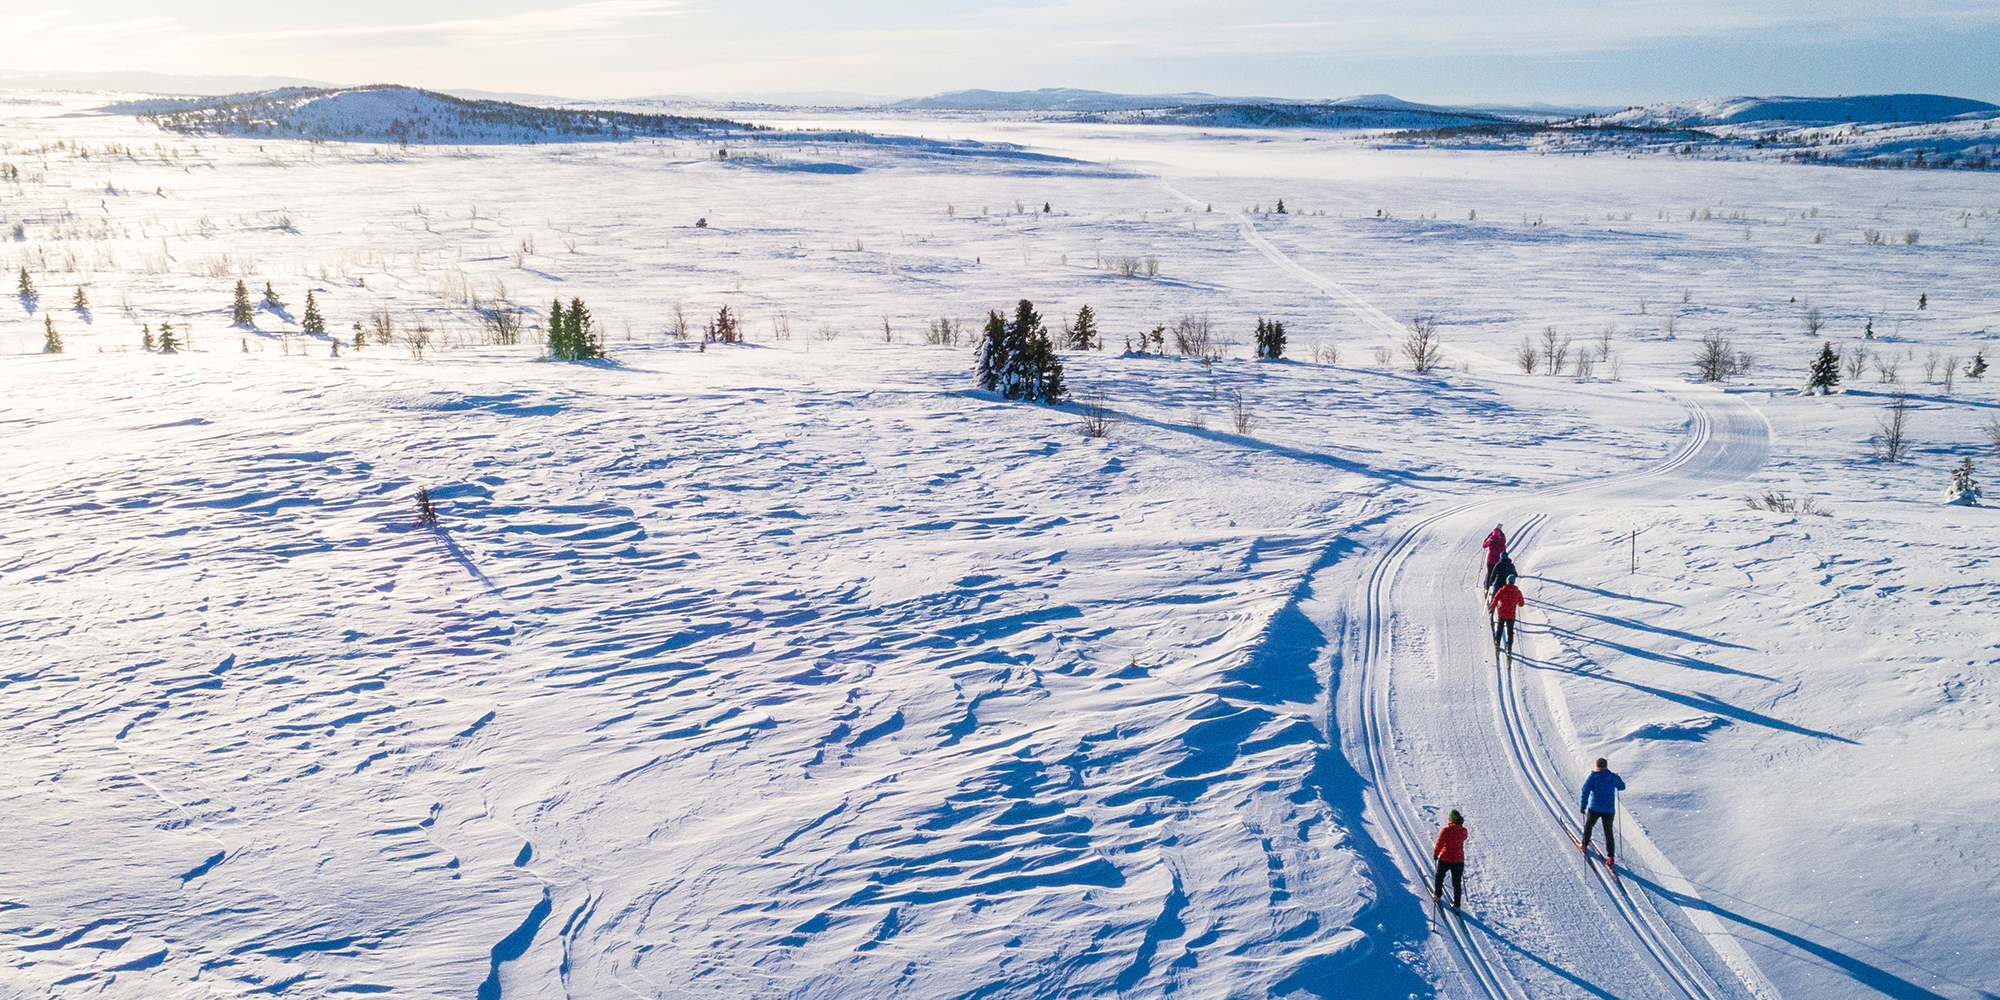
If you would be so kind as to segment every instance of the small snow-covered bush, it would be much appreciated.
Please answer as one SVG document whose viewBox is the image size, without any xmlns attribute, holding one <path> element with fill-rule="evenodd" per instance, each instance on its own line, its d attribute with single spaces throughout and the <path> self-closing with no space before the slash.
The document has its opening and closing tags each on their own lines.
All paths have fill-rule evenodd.
<svg viewBox="0 0 2000 1000">
<path fill-rule="evenodd" d="M 1947 493 L 1947 503 L 1952 505 L 1969 506 L 1977 506 L 1979 497 L 1983 495 L 1974 478 L 1975 471 L 1971 457 L 1963 457 L 1961 464 L 1952 471 L 1952 483 Z"/>
</svg>

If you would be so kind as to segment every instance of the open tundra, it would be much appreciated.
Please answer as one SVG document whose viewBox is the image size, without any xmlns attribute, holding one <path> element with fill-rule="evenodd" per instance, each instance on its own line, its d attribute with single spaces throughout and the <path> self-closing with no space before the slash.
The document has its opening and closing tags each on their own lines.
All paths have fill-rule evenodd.
<svg viewBox="0 0 2000 1000">
<path fill-rule="evenodd" d="M 1951 469 L 2000 445 L 2000 376 L 1972 378 L 2000 331 L 1993 175 L 1479 151 L 1391 150 L 1328 134 L 906 116 L 679 125 L 635 138 L 427 146 L 166 132 L 84 95 L 15 94 L 0 109 L 0 265 L 18 292 L 0 310 L 0 579 L 6 583 L 0 987 L 53 996 L 1254 997 L 1982 998 L 2000 994 L 2000 940 L 1986 928 L 1999 889 L 1994 511 L 1944 502 Z M 1090 305 L 1103 348 L 1062 352 L 1072 393 L 1110 416 L 1108 435 L 1085 435 L 1086 406 L 1036 407 L 977 390 L 972 346 L 987 314 L 1025 298 L 1056 334 Z M 1564 838 L 1589 761 L 1605 755 L 1625 778 L 1617 884 Z M 1507 528 L 1530 602 L 1512 663 L 1494 658 L 1478 590 L 1479 538 Z M 1430 840 L 1454 807 L 1471 828 L 1464 912 L 1431 908 Z M 586 303 L 609 357 L 579 364 L 541 359 L 551 301 Z M 1403 349 L 1412 319 L 1433 320 L 1443 364 L 1414 374 Z M 1823 341 L 1843 354 L 1835 394 L 1800 394 Z M 1286 324 L 1284 360 L 1250 358 L 1258 318 Z M 726 305 L 748 342 L 702 342 Z"/>
</svg>

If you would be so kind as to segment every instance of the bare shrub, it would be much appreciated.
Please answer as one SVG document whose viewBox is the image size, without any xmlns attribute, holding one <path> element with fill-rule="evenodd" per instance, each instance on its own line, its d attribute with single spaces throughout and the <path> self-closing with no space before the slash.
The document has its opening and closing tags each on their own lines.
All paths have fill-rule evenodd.
<svg viewBox="0 0 2000 1000">
<path fill-rule="evenodd" d="M 1316 342 L 1309 346 L 1309 356 L 1314 364 L 1333 366 L 1337 365 L 1339 360 L 1339 350 L 1337 345 L 1331 344 L 1323 344 Z"/>
<path fill-rule="evenodd" d="M 1541 350 L 1542 359 L 1549 375 L 1560 375 L 1566 364 L 1573 341 L 1568 337 L 1564 337 L 1559 341 L 1555 326 L 1549 326 L 1545 328 Z"/>
<path fill-rule="evenodd" d="M 1941 382 L 1944 392 L 1948 395 L 1953 392 L 1959 358 L 1955 355 L 1950 355 L 1945 359 L 1941 373 Z"/>
<path fill-rule="evenodd" d="M 1990 448 L 1994 454 L 2000 455 L 2000 417 L 1989 416 L 1987 421 L 1980 429 L 1988 440 Z"/>
<path fill-rule="evenodd" d="M 1587 348 L 1578 351 L 1574 363 L 1574 373 L 1579 379 L 1587 380 L 1592 379 L 1596 362 L 1596 356 Z"/>
<path fill-rule="evenodd" d="M 686 341 L 690 335 L 690 325 L 685 313 L 683 303 L 675 302 L 672 307 L 669 318 L 668 331 L 675 341 Z"/>
<path fill-rule="evenodd" d="M 1665 339 L 1673 340 L 1677 338 L 1677 332 L 1678 318 L 1677 314 L 1669 314 L 1662 320 L 1662 329 Z"/>
<path fill-rule="evenodd" d="M 926 344 L 945 346 L 954 346 L 958 343 L 961 332 L 961 322 L 949 317 L 940 317 L 928 322 L 924 336 Z"/>
<path fill-rule="evenodd" d="M 772 321 L 772 333 L 774 341 L 790 341 L 792 333 L 788 314 L 781 309 Z"/>
<path fill-rule="evenodd" d="M 1850 382 L 1858 381 L 1866 369 L 1869 353 L 1865 345 L 1857 345 L 1853 351 L 1845 358 L 1844 363 L 1845 374 Z"/>
<path fill-rule="evenodd" d="M 392 316 L 388 309 L 384 308 L 373 311 L 368 319 L 373 333 L 373 342 L 379 345 L 390 345 L 393 341 L 395 330 L 395 324 Z"/>
<path fill-rule="evenodd" d="M 1157 277 L 1159 270 L 1158 261 L 1155 256 L 1149 255 L 1145 258 L 1144 266 L 1147 277 Z"/>
<path fill-rule="evenodd" d="M 1376 365 L 1385 367 L 1391 364 L 1393 359 L 1393 352 L 1391 348 L 1387 346 L 1377 346 L 1373 352 L 1373 358 Z"/>
<path fill-rule="evenodd" d="M 1815 497 L 1808 495 L 1795 498 L 1767 490 L 1761 498 L 1754 496 L 1744 497 L 1750 509 L 1780 513 L 1827 517 L 1831 517 L 1831 512 L 1821 505 Z"/>
<path fill-rule="evenodd" d="M 1906 457 L 1909 447 L 1906 434 L 1909 405 L 1907 395 L 1897 392 L 1892 398 L 1888 412 L 1877 419 L 1878 433 L 1873 442 L 1873 453 L 1876 460 L 1888 463 L 1899 463 Z"/>
<path fill-rule="evenodd" d="M 1896 383 L 1900 381 L 1899 376 L 1900 360 L 1886 357 L 1878 353 L 1873 361 L 1879 383 Z"/>
<path fill-rule="evenodd" d="M 1211 324 L 1208 315 L 1183 314 L 1171 329 L 1177 353 L 1184 355 L 1193 355 L 1206 358 L 1214 356 Z"/>
<path fill-rule="evenodd" d="M 819 339 L 825 342 L 832 342 L 840 337 L 840 329 L 832 323 L 821 323 L 818 327 L 816 332 Z"/>
<path fill-rule="evenodd" d="M 1718 332 L 1711 332 L 1704 337 L 1701 347 L 1693 359 L 1698 379 L 1704 382 L 1720 382 L 1734 376 L 1747 373 L 1754 361 L 1747 353 L 1735 351 L 1731 343 Z"/>
<path fill-rule="evenodd" d="M 1113 260 L 1113 271 L 1123 277 L 1133 277 L 1140 271 L 1142 264 L 1137 258 L 1125 257 L 1118 257 Z"/>
<path fill-rule="evenodd" d="M 1871 228 L 1863 229 L 1862 236 L 1865 245 L 1873 246 L 1882 244 L 1884 240 L 1883 236 L 1881 232 Z"/>
<path fill-rule="evenodd" d="M 413 359 L 422 361 L 433 346 L 432 330 L 426 325 L 420 323 L 405 333 L 405 343 L 409 350 Z"/>
<path fill-rule="evenodd" d="M 1935 349 L 1929 349 L 1924 359 L 1924 380 L 1927 384 L 1935 381 L 1938 366 L 1942 359 L 1941 353 Z"/>
<path fill-rule="evenodd" d="M 1804 316 L 1804 325 L 1809 336 L 1816 337 L 1825 324 L 1823 314 L 1819 306 L 1815 305 L 1808 306 Z"/>
<path fill-rule="evenodd" d="M 501 345 L 511 346 L 518 343 L 521 329 L 522 310 L 511 302 L 501 302 L 481 309 L 479 314 L 492 342 Z"/>
<path fill-rule="evenodd" d="M 1524 336 L 1516 353 L 1516 362 L 1524 374 L 1531 375 L 1535 374 L 1539 367 L 1541 359 L 1541 353 L 1531 340 Z"/>
<path fill-rule="evenodd" d="M 1914 246 L 1920 241 L 1920 232 L 1914 229 L 1909 229 L 1903 235 L 1903 241 L 1906 246 Z"/>
<path fill-rule="evenodd" d="M 1408 322 L 1408 331 L 1402 343 L 1402 352 L 1410 363 L 1412 371 L 1418 374 L 1427 374 L 1442 366 L 1443 362 L 1441 343 L 1437 335 L 1435 321 L 1429 317 L 1417 317 Z"/>
<path fill-rule="evenodd" d="M 1106 438 L 1110 433 L 1115 421 L 1107 405 L 1103 393 L 1094 391 L 1085 398 L 1082 409 L 1083 417 L 1081 428 L 1086 438 Z"/>
<path fill-rule="evenodd" d="M 1232 391 L 1231 396 L 1231 421 L 1236 433 L 1240 435 L 1247 435 L 1251 433 L 1257 423 L 1256 418 L 1248 408 L 1240 391 Z"/>
</svg>

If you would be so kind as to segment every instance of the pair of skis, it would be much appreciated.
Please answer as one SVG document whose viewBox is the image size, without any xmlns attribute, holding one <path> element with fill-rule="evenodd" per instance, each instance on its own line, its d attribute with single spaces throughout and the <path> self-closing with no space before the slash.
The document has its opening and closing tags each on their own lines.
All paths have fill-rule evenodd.
<svg viewBox="0 0 2000 1000">
<path fill-rule="evenodd" d="M 1613 885 L 1621 893 L 1627 893 L 1612 857 L 1601 856 L 1603 866 Z M 1565 822 L 1564 830 L 1571 845 L 1585 856 L 1586 863 L 1590 863 L 1590 852 L 1581 841 L 1576 833 L 1569 828 Z"/>
</svg>

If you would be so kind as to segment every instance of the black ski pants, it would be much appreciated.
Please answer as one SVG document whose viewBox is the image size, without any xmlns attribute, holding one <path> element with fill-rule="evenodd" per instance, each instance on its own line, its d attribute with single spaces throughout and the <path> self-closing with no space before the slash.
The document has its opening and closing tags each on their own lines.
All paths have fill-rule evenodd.
<svg viewBox="0 0 2000 1000">
<path fill-rule="evenodd" d="M 1587 848 L 1591 842 L 1593 829 L 1602 820 L 1605 844 L 1604 854 L 1607 858 L 1615 857 L 1614 814 L 1594 811 L 1588 811 L 1582 841 L 1583 845 Z"/>
<path fill-rule="evenodd" d="M 1504 636 L 1504 646 L 1510 653 L 1515 634 L 1516 620 L 1512 618 L 1502 618 L 1495 621 L 1494 640 L 1496 647 L 1503 645 L 1503 634 Z"/>
<path fill-rule="evenodd" d="M 1462 902 L 1464 862 L 1449 862 L 1439 861 L 1436 869 L 1433 898 L 1441 898 L 1445 877 L 1448 872 L 1452 876 L 1454 897 L 1452 905 L 1457 906 Z"/>
</svg>

